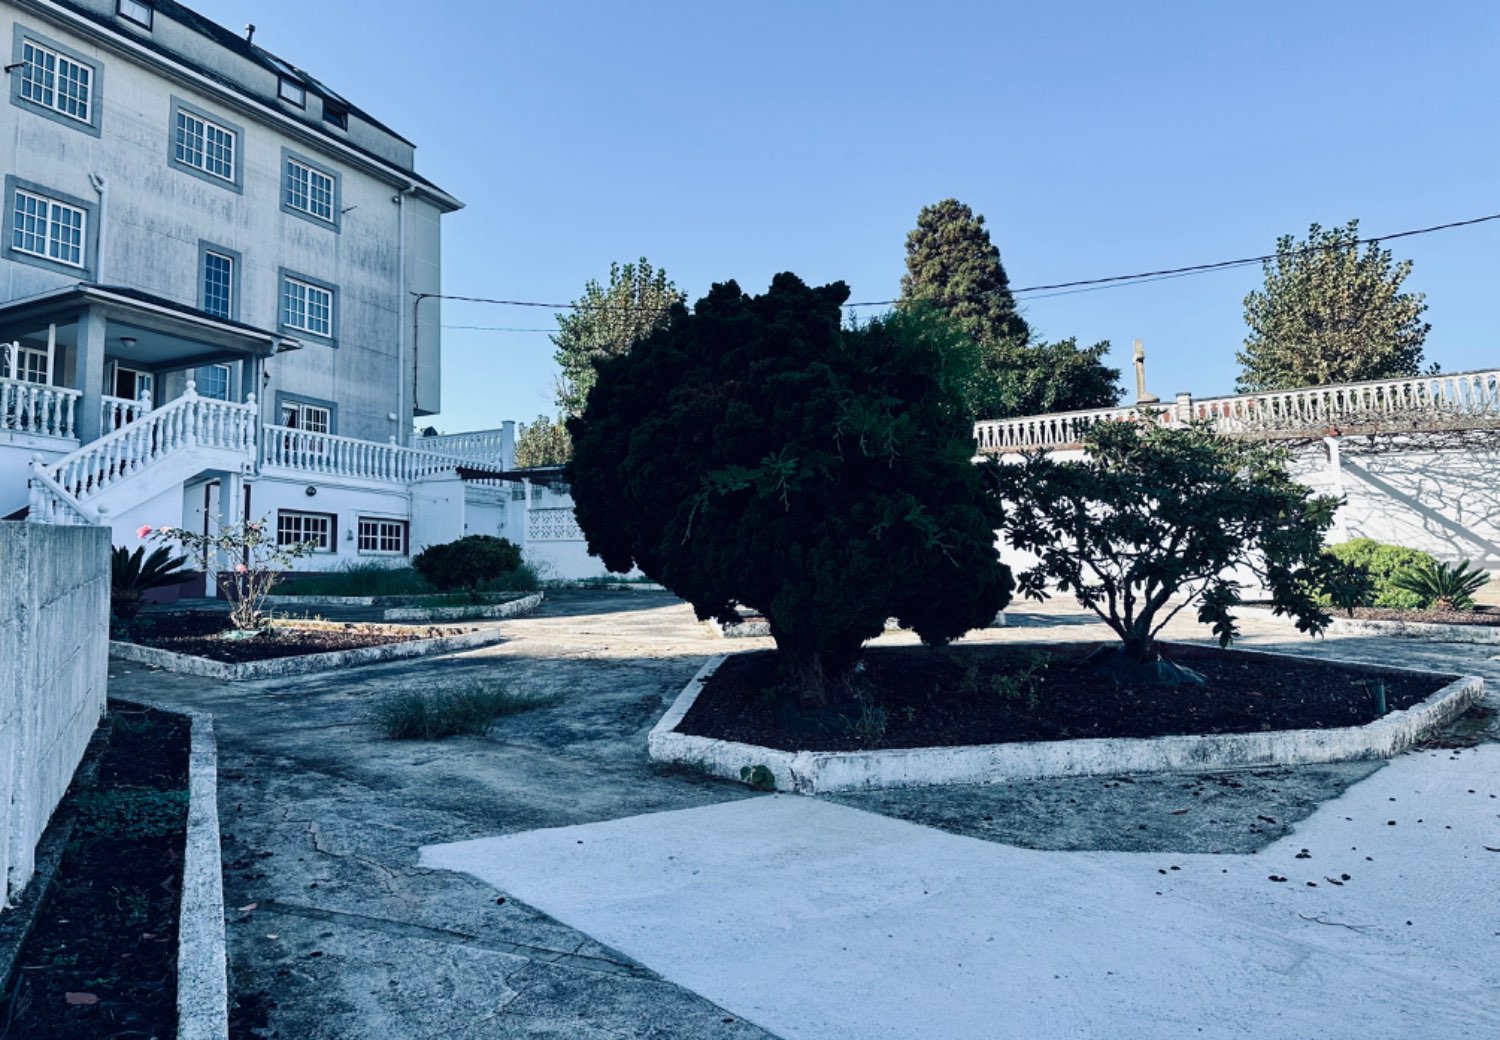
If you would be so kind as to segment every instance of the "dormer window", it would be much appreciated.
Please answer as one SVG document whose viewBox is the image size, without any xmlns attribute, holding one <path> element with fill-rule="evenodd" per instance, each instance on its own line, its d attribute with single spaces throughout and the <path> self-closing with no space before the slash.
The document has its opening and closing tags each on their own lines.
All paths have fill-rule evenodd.
<svg viewBox="0 0 1500 1040">
<path fill-rule="evenodd" d="M 284 101 L 302 108 L 306 108 L 306 88 L 300 83 L 284 76 L 279 79 L 279 97 Z"/>
<path fill-rule="evenodd" d="M 152 4 L 143 0 L 117 0 L 117 14 L 121 17 L 140 26 L 149 30 L 153 25 L 154 10 Z"/>
<path fill-rule="evenodd" d="M 348 131 L 348 111 L 346 107 L 330 100 L 325 99 L 323 109 L 323 118 L 325 122 L 339 129 Z"/>
</svg>

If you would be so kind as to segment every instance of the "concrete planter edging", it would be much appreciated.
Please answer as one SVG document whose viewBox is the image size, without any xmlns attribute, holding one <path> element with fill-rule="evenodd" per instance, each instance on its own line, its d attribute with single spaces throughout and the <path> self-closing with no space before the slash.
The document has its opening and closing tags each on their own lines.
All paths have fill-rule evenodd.
<svg viewBox="0 0 1500 1040">
<path fill-rule="evenodd" d="M 714 618 L 710 618 L 703 623 L 711 635 L 720 638 L 753 638 L 770 636 L 769 622 L 760 618 L 752 619 L 726 625 Z M 986 628 L 1000 628 L 1007 627 L 1006 615 L 1002 610 Z M 884 631 L 889 632 L 902 631 L 901 627 L 895 618 L 885 621 Z"/>
<path fill-rule="evenodd" d="M 538 608 L 544 599 L 544 593 L 536 592 L 518 599 L 499 604 L 484 604 L 448 607 L 398 607 L 384 609 L 383 619 L 387 621 L 450 621 L 473 620 L 501 620 L 528 614 Z"/>
<path fill-rule="evenodd" d="M 177 972 L 179 1040 L 226 1040 L 228 1033 L 227 955 L 220 830 L 217 801 L 217 747 L 211 714 L 156 704 L 148 701 L 131 700 L 127 703 L 190 718 L 189 801 L 179 916 Z"/>
<path fill-rule="evenodd" d="M 497 629 L 481 629 L 469 633 L 347 650 L 240 663 L 221 662 L 128 642 L 110 641 L 110 654 L 114 657 L 175 672 L 228 681 L 247 681 L 301 675 L 478 648 L 499 642 L 505 637 Z"/>
<path fill-rule="evenodd" d="M 556 581 L 547 581 L 543 583 L 546 588 L 559 589 L 573 589 L 611 591 L 668 591 L 661 584 L 650 582 L 593 582 L 585 580 L 560 580 Z"/>
<path fill-rule="evenodd" d="M 710 660 L 693 678 L 648 736 L 650 759 L 691 766 L 722 778 L 740 780 L 740 769 L 764 764 L 774 776 L 777 790 L 805 794 L 897 787 L 976 784 L 1058 777 L 1254 768 L 1393 757 L 1463 713 L 1483 695 L 1483 680 L 1475 675 L 1458 678 L 1408 710 L 1397 711 L 1364 726 L 1215 735 L 1114 738 L 851 752 L 787 751 L 675 732 L 712 674 L 727 658 L 723 655 Z"/>
<path fill-rule="evenodd" d="M 283 594 L 267 596 L 264 602 L 269 607 L 351 607 L 426 610 L 445 609 L 437 607 L 423 607 L 424 601 L 449 600 L 454 594 L 444 593 L 431 594 L 376 596 L 340 596 Z M 482 604 L 486 606 L 499 607 L 507 606 L 517 600 L 508 600 L 501 603 Z M 517 598 L 527 598 L 536 593 L 520 593 Z M 484 595 L 500 595 L 503 593 L 487 593 Z M 454 609 L 469 609 L 463 607 Z"/>
<path fill-rule="evenodd" d="M 1438 642 L 1456 642 L 1486 645 L 1500 645 L 1500 626 L 1478 626 L 1437 623 L 1335 617 L 1327 630 L 1328 634 L 1366 635 L 1421 639 Z M 1295 626 L 1291 618 L 1278 615 L 1266 608 L 1238 608 L 1237 613 L 1282 623 L 1290 627 Z"/>
</svg>

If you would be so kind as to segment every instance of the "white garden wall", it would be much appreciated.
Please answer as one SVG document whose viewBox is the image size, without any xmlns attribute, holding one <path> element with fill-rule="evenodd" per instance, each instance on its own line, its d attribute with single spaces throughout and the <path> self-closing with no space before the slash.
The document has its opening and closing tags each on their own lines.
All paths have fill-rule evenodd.
<svg viewBox="0 0 1500 1040">
<path fill-rule="evenodd" d="M 108 527 L 52 526 L 0 521 L 0 578 L 5 582 L 0 600 L 0 907 L 21 890 L 33 874 L 36 844 L 67 787 L 104 710 L 107 683 L 110 546 Z"/>
</svg>

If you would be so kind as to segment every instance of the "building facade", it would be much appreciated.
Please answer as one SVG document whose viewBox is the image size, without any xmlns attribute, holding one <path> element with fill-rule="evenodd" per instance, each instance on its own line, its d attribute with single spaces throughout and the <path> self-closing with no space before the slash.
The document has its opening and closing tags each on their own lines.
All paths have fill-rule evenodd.
<svg viewBox="0 0 1500 1040">
<path fill-rule="evenodd" d="M 37 522 L 107 524 L 117 545 L 135 543 L 140 525 L 202 527 L 243 517 L 272 521 L 285 541 L 314 541 L 320 549 L 298 566 L 331 571 L 351 560 L 403 561 L 423 546 L 471 533 L 501 534 L 524 544 L 533 493 L 503 476 L 513 461 L 513 424 L 472 434 L 417 438 L 412 423 L 441 408 L 441 221 L 462 203 L 416 172 L 415 145 L 304 71 L 254 44 L 252 27 L 234 34 L 172 0 L 0 0 L 0 35 L 10 46 L 0 132 L 5 174 L 0 255 L 0 516 Z"/>
</svg>

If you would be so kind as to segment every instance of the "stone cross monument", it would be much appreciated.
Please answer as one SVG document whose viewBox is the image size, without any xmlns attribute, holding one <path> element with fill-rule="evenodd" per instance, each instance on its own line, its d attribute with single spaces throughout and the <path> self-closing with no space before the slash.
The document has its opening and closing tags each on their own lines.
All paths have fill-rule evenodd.
<svg viewBox="0 0 1500 1040">
<path fill-rule="evenodd" d="M 1137 394 L 1136 404 L 1151 404 L 1159 402 L 1159 398 L 1147 392 L 1145 378 L 1145 353 L 1141 339 L 1135 339 L 1133 349 Z"/>
</svg>

